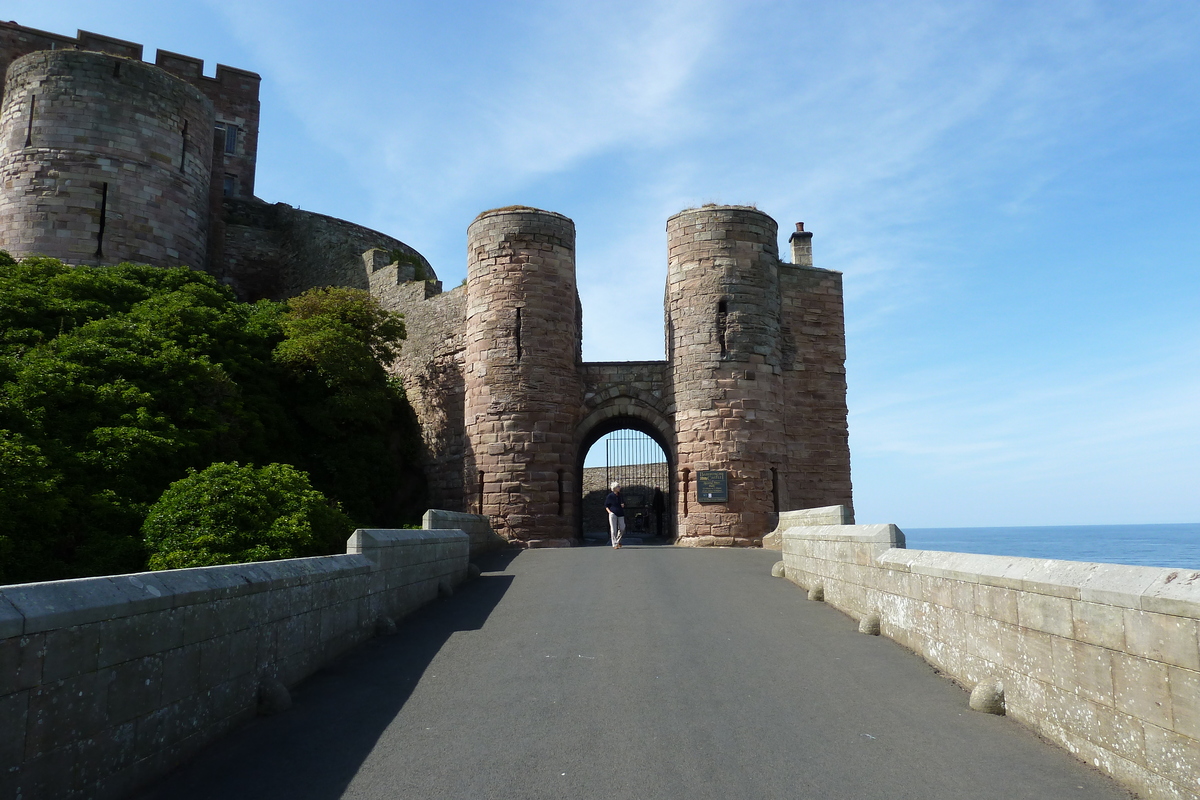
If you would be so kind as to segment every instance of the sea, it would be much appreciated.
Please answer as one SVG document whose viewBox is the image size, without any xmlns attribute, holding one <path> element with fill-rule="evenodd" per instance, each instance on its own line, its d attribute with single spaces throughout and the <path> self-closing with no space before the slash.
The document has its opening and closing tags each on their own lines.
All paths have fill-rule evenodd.
<svg viewBox="0 0 1200 800">
<path fill-rule="evenodd" d="M 907 548 L 980 554 L 1200 570 L 1200 523 L 1176 524 L 1092 525 L 1030 527 L 910 528 L 900 527 L 905 535 Z"/>
</svg>

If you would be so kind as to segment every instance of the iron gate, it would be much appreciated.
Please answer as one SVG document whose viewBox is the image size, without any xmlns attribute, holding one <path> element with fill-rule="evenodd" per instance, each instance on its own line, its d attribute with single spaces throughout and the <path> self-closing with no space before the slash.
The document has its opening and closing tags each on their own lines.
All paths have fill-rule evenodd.
<svg viewBox="0 0 1200 800">
<path fill-rule="evenodd" d="M 613 481 L 621 484 L 626 509 L 627 533 L 635 537 L 660 536 L 671 539 L 670 488 L 668 464 L 662 449 L 649 435 L 625 428 L 603 437 L 605 463 L 603 467 L 585 468 L 583 506 L 584 537 L 595 539 L 607 538 L 608 523 L 603 504 Z"/>
</svg>

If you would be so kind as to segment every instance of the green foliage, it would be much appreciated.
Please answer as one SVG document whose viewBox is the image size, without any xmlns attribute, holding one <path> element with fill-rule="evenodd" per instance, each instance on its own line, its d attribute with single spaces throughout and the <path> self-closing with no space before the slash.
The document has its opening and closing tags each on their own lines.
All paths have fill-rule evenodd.
<svg viewBox="0 0 1200 800">
<path fill-rule="evenodd" d="M 313 290 L 287 303 L 241 303 L 212 277 L 186 268 L 164 269 L 126 263 L 112 267 L 69 267 L 53 259 L 30 258 L 18 263 L 0 253 L 0 479 L 0 582 L 40 580 L 140 570 L 146 559 L 139 531 L 147 511 L 171 482 L 217 461 L 284 462 L 310 473 L 317 490 L 338 501 L 363 525 L 394 525 L 421 514 L 424 490 L 416 465 L 421 440 L 410 407 L 382 365 L 394 360 L 405 329 L 398 316 L 383 311 L 365 291 Z"/>
<path fill-rule="evenodd" d="M 149 510 L 141 531 L 150 554 L 148 566 L 156 570 L 250 562 L 330 554 L 344 551 L 345 540 L 354 529 L 352 521 L 312 486 L 306 474 L 286 464 L 270 464 L 262 468 L 235 463 L 215 463 L 201 471 L 190 470 L 186 477 L 172 484 Z"/>
</svg>

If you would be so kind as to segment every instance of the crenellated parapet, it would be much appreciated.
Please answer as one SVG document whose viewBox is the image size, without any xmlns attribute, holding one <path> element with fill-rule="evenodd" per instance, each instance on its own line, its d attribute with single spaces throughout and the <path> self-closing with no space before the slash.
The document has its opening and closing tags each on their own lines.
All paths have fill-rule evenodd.
<svg viewBox="0 0 1200 800">
<path fill-rule="evenodd" d="M 221 126 L 221 157 L 212 179 L 226 196 L 251 197 L 254 193 L 260 110 L 259 95 L 260 77 L 257 73 L 217 64 L 214 77 L 204 76 L 204 60 L 158 49 L 154 65 L 199 89 L 213 103 L 215 123 Z M 71 50 L 96 52 L 139 62 L 143 62 L 143 45 L 129 41 L 81 30 L 73 37 L 33 29 L 11 22 L 0 22 L 0 75 L 16 59 L 34 52 Z M 191 130 L 193 136 L 212 135 L 204 131 Z"/>
</svg>

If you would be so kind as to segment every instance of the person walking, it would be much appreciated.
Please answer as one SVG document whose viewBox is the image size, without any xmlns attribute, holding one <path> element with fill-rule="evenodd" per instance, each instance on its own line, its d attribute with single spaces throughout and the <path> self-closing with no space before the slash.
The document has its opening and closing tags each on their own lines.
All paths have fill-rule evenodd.
<svg viewBox="0 0 1200 800">
<path fill-rule="evenodd" d="M 611 544 L 614 549 L 618 549 L 622 547 L 621 541 L 626 530 L 624 502 L 620 495 L 621 487 L 619 483 L 613 482 L 610 487 L 611 491 L 607 496 L 605 506 L 609 516 Z"/>
</svg>

